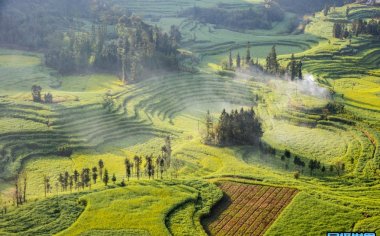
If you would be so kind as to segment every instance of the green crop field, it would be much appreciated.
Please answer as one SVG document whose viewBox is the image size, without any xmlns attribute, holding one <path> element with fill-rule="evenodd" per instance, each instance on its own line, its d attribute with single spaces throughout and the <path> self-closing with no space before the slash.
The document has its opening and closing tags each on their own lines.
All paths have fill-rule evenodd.
<svg viewBox="0 0 380 236">
<path fill-rule="evenodd" d="M 326 16 L 320 11 L 306 16 L 285 10 L 283 20 L 271 22 L 270 27 L 243 30 L 202 22 L 192 18 L 181 16 L 181 12 L 192 7 L 225 9 L 232 11 L 263 8 L 263 0 L 195 0 L 113 0 L 106 4 L 116 4 L 113 10 L 133 13 L 150 25 L 156 25 L 168 33 L 175 24 L 183 37 L 177 49 L 184 58 L 179 59 L 185 69 L 161 68 L 157 70 L 144 69 L 144 78 L 125 84 L 120 79 L 120 74 L 97 68 L 86 68 L 76 73 L 66 74 L 46 65 L 46 51 L 3 43 L 0 38 L 0 235 L 214 235 L 244 235 L 243 231 L 266 235 L 326 235 L 326 231 L 347 232 L 380 232 L 380 37 L 366 34 L 339 39 L 333 37 L 334 24 L 344 21 L 350 31 L 352 21 L 378 19 L 380 7 L 359 4 L 332 7 Z M 226 146 L 205 142 L 207 111 L 216 127 L 222 110 L 229 111 L 252 108 L 262 125 L 263 133 L 260 147 L 247 144 Z M 284 68 L 290 61 L 291 55 L 302 62 L 304 79 L 292 81 L 285 76 L 273 75 L 262 71 L 226 70 L 230 51 L 234 59 L 233 66 L 238 66 L 235 59 L 238 53 L 244 62 L 248 44 L 253 61 L 265 65 L 267 56 L 275 44 L 279 63 Z M 70 42 L 68 35 L 76 30 L 87 30 L 91 36 L 91 21 L 78 13 L 73 17 L 60 17 L 51 24 L 61 24 L 60 30 L 67 33 L 63 41 L 54 43 L 74 46 L 78 42 Z M 97 167 L 98 174 L 96 184 L 90 175 L 90 186 L 61 186 L 59 176 Z M 160 174 L 158 157 L 167 151 L 163 146 L 167 137 L 171 140 L 171 166 Z M 43 95 L 53 93 L 53 103 L 33 102 L 32 85 L 41 85 Z M 127 177 L 125 158 L 133 162 L 136 155 L 141 157 L 141 176 L 137 178 L 137 166 L 133 165 L 131 179 Z M 24 175 L 27 180 L 25 200 L 19 206 L 16 189 L 23 188 Z M 106 187 L 102 180 L 98 160 L 102 160 L 110 178 Z M 109 23 L 108 36 L 119 45 L 116 26 Z M 149 155 L 154 157 L 155 172 L 149 177 Z M 329 111 L 339 105 L 345 108 L 341 112 Z M 311 161 L 318 162 L 319 168 L 310 169 Z M 46 191 L 46 178 L 50 178 L 50 189 Z M 292 27 L 295 20 L 301 25 L 297 28 Z M 296 158 L 303 162 L 303 166 L 296 163 Z M 13 10 L 15 16 L 24 14 Z M 66 148 L 73 152 L 66 156 Z M 347 6 L 351 9 L 346 16 Z"/>
</svg>

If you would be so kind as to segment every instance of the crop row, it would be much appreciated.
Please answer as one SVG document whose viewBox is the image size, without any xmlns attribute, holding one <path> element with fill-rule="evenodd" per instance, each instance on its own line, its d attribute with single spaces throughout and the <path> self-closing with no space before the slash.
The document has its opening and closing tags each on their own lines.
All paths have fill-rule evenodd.
<svg viewBox="0 0 380 236">
<path fill-rule="evenodd" d="M 216 220 L 209 225 L 209 229 L 213 235 L 262 235 L 275 220 L 283 209 L 288 205 L 297 192 L 295 189 L 274 187 L 223 182 L 220 186 L 228 198 L 229 205 L 226 210 L 219 215 Z"/>
</svg>

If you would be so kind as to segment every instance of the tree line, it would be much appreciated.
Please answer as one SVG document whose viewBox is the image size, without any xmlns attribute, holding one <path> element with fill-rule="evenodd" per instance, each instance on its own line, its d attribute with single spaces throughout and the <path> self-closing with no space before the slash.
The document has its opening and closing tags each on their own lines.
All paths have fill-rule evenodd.
<svg viewBox="0 0 380 236">
<path fill-rule="evenodd" d="M 151 179 L 163 179 L 165 173 L 172 169 L 172 177 L 178 178 L 178 171 L 182 164 L 178 159 L 172 159 L 172 154 L 171 139 L 169 136 L 165 138 L 165 143 L 161 148 L 161 154 L 157 156 L 152 155 L 142 156 L 136 155 L 132 158 L 125 158 L 124 162 L 125 174 L 124 178 L 120 180 L 120 186 L 126 186 L 126 179 L 128 182 L 131 178 L 135 178 L 138 180 L 145 176 Z M 92 185 L 100 182 L 107 186 L 111 181 L 114 185 L 118 180 L 114 172 L 112 175 L 107 168 L 104 161 L 100 159 L 97 166 L 93 166 L 92 168 L 83 168 L 81 171 L 75 170 L 71 173 L 66 171 L 58 175 L 55 181 L 50 178 L 51 177 L 45 175 L 43 178 L 44 186 L 44 193 L 45 197 L 51 193 L 54 193 L 54 186 L 57 194 L 61 191 L 61 192 L 85 190 L 86 188 L 91 189 Z M 55 186 L 51 183 L 55 182 Z"/>
<path fill-rule="evenodd" d="M 380 36 L 380 20 L 373 20 L 375 19 L 370 20 L 356 19 L 351 23 L 351 28 L 350 30 L 347 23 L 335 22 L 333 26 L 333 37 L 336 38 L 343 39 L 350 38 L 353 36 L 359 37 L 358 36 L 363 34 L 365 35 Z"/>
<path fill-rule="evenodd" d="M 229 50 L 229 56 L 227 62 L 222 62 L 222 69 L 227 70 L 233 71 L 242 69 L 244 67 L 247 69 L 255 68 L 259 71 L 278 76 L 289 76 L 291 80 L 303 79 L 303 72 L 302 74 L 303 65 L 302 60 L 296 58 L 294 54 L 291 55 L 289 62 L 286 67 L 281 67 L 277 55 L 276 47 L 277 46 L 273 45 L 265 61 L 265 65 L 260 64 L 258 58 L 256 58 L 256 62 L 251 52 L 251 45 L 248 41 L 246 52 L 246 54 L 243 58 L 238 51 L 235 59 L 234 60 L 232 49 Z"/>
<path fill-rule="evenodd" d="M 281 156 L 281 160 L 285 163 L 284 165 L 287 170 L 289 169 L 289 165 L 292 158 L 293 157 L 293 163 L 295 165 L 296 171 L 293 176 L 297 179 L 300 177 L 301 173 L 304 173 L 304 168 L 308 168 L 312 177 L 315 173 L 318 169 L 323 176 L 329 170 L 331 174 L 332 173 L 336 172 L 339 176 L 344 173 L 345 169 L 345 163 L 341 161 L 338 161 L 328 167 L 328 168 L 319 161 L 315 159 L 310 159 L 307 163 L 300 158 L 299 156 L 295 155 L 293 156 L 292 154 L 288 149 L 285 149 L 285 150 Z M 275 155 L 276 151 L 274 151 Z"/>
</svg>

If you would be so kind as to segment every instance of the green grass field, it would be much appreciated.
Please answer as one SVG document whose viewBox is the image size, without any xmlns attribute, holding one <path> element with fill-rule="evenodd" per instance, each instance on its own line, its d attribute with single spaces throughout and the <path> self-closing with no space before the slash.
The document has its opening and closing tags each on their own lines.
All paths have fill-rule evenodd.
<svg viewBox="0 0 380 236">
<path fill-rule="evenodd" d="M 168 29 L 172 24 L 178 24 L 184 37 L 182 47 L 200 59 L 199 73 L 167 72 L 124 86 L 115 75 L 95 74 L 60 76 L 42 64 L 42 54 L 6 49 L 0 49 L 0 201 L 8 206 L 9 213 L 0 217 L 0 235 L 205 235 L 200 219 L 208 214 L 223 194 L 213 183 L 222 180 L 237 181 L 255 184 L 297 188 L 300 192 L 267 231 L 265 235 L 323 235 L 328 231 L 374 231 L 380 234 L 380 210 L 379 173 L 380 157 L 380 66 L 379 42 L 368 36 L 353 37 L 351 42 L 331 38 L 333 21 L 345 18 L 345 7 L 338 8 L 326 17 L 318 12 L 303 34 L 286 34 L 283 30 L 285 23 L 277 25 L 271 30 L 236 32 L 182 18 L 175 18 L 179 10 L 195 5 L 205 7 L 214 6 L 221 1 L 124 1 L 116 0 L 121 7 L 126 7 L 148 19 L 159 17 L 158 26 Z M 281 63 L 285 65 L 292 52 L 304 61 L 304 74 L 312 74 L 320 87 L 335 92 L 332 97 L 316 96 L 299 89 L 304 85 L 267 77 L 235 74 L 234 78 L 218 75 L 219 63 L 228 58 L 228 50 L 245 55 L 247 41 L 251 42 L 251 53 L 262 63 L 273 44 L 277 45 Z M 277 154 L 265 154 L 250 146 L 232 147 L 205 146 L 201 141 L 206 113 L 208 109 L 216 120 L 222 110 L 253 107 L 263 123 L 264 131 L 263 141 L 275 149 Z M 174 178 L 172 169 L 164 174 L 164 180 L 151 180 L 145 175 L 138 181 L 134 176 L 125 188 L 118 185 L 125 176 L 124 159 L 139 155 L 160 155 L 164 139 L 169 134 L 172 138 L 173 158 L 179 162 L 178 178 Z M 96 167 L 101 158 L 111 174 L 117 176 L 117 184 L 110 183 L 108 187 L 99 182 L 84 190 L 56 194 L 55 189 L 44 199 L 43 176 L 48 175 L 54 184 L 60 173 Z M 13 179 L 16 172 L 24 169 L 28 175 L 28 203 L 18 208 L 12 206 Z M 55 104 L 33 103 L 30 90 L 33 84 L 41 85 L 43 93 L 52 92 Z M 295 154 L 305 161 L 317 159 L 327 168 L 326 172 L 316 171 L 311 175 L 307 165 L 303 170 L 293 164 Z M 344 103 L 346 112 L 342 114 L 330 114 L 325 120 L 321 118 L 323 108 L 331 101 Z M 379 10 L 354 5 L 348 19 L 362 17 L 369 18 Z M 260 4 L 261 0 L 222 1 L 232 8 L 246 7 L 248 3 Z M 56 156 L 57 148 L 65 145 L 69 146 L 75 151 L 71 157 Z M 341 177 L 330 167 L 338 161 L 342 161 L 347 165 Z M 109 110 L 103 107 L 103 97 L 107 94 L 113 99 L 115 105 Z M 284 161 L 280 158 L 286 148 L 292 152 L 292 159 Z M 295 180 L 294 173 L 301 170 L 301 177 Z M 355 53 L 347 55 L 343 52 L 355 48 Z"/>
</svg>

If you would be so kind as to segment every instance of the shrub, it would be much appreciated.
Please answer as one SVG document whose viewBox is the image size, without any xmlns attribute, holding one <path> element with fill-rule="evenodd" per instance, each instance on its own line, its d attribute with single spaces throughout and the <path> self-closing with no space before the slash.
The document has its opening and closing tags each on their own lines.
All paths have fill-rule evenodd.
<svg viewBox="0 0 380 236">
<path fill-rule="evenodd" d="M 297 170 L 294 174 L 294 178 L 297 179 L 301 178 L 300 177 L 300 172 L 298 171 Z"/>
<path fill-rule="evenodd" d="M 71 157 L 71 156 L 73 153 L 73 149 L 71 147 L 67 146 L 61 146 L 63 147 L 59 147 L 57 151 L 57 155 L 59 156 L 66 157 Z"/>
</svg>

